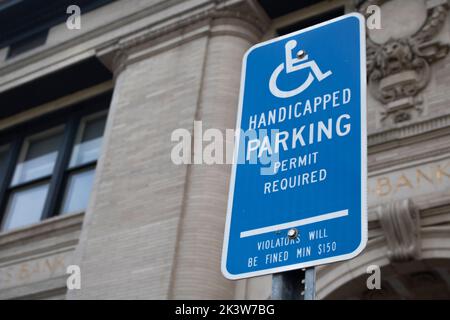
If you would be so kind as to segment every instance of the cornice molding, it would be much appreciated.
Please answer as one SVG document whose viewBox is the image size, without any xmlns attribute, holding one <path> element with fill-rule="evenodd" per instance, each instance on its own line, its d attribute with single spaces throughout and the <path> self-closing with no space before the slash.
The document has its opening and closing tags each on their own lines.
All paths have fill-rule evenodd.
<svg viewBox="0 0 450 320">
<path fill-rule="evenodd" d="M 374 151 L 379 151 L 379 149 L 389 149 L 397 146 L 397 145 L 389 147 L 387 144 L 393 142 L 399 142 L 397 141 L 418 136 L 430 132 L 438 130 L 449 129 L 450 127 L 450 114 L 447 115 L 431 118 L 401 126 L 399 127 L 386 130 L 381 130 L 368 135 L 369 154 Z M 386 146 L 381 146 L 382 144 L 386 144 Z M 443 132 L 442 134 L 448 134 Z"/>
<path fill-rule="evenodd" d="M 420 164 L 429 162 L 430 158 L 434 159 L 435 158 L 439 159 L 439 158 L 448 156 L 450 153 L 450 145 L 449 147 L 441 149 L 430 151 L 426 153 L 418 153 L 412 156 L 410 155 L 396 158 L 392 160 L 387 161 L 385 160 L 374 163 L 368 165 L 369 177 L 371 176 L 372 172 L 376 172 L 377 175 L 379 172 L 387 169 L 391 169 L 393 167 L 404 165 L 406 160 L 409 163 L 413 163 L 417 162 Z"/>
<path fill-rule="evenodd" d="M 191 16 L 189 16 L 168 25 L 155 29 L 150 28 L 144 31 L 144 33 L 130 39 L 119 42 L 120 49 L 130 49 L 146 42 L 147 41 L 169 34 L 177 30 L 182 29 L 206 20 L 210 21 L 220 19 L 225 19 L 229 18 L 242 20 L 257 28 L 259 32 L 263 33 L 267 29 L 268 22 L 263 16 L 255 11 L 251 12 L 251 7 L 245 2 L 238 6 L 221 8 L 214 7 L 197 13 Z"/>
<path fill-rule="evenodd" d="M 174 21 L 156 28 L 151 26 L 135 34 L 119 40 L 117 43 L 100 51 L 98 55 L 107 54 L 113 54 L 112 63 L 112 68 L 116 77 L 125 68 L 127 64 L 136 62 L 149 55 L 147 53 L 140 58 L 136 58 L 136 52 L 152 43 L 158 43 L 158 39 L 166 42 L 166 47 L 170 48 L 203 35 L 215 36 L 222 35 L 234 35 L 245 39 L 253 43 L 257 41 L 262 36 L 269 26 L 270 20 L 263 10 L 259 6 L 254 0 L 244 1 L 234 1 L 218 0 L 215 6 Z M 155 48 L 155 52 L 159 52 L 163 49 L 160 47 Z M 234 26 L 229 28 L 222 28 L 218 26 Z M 131 59 L 131 55 L 135 56 Z"/>
</svg>

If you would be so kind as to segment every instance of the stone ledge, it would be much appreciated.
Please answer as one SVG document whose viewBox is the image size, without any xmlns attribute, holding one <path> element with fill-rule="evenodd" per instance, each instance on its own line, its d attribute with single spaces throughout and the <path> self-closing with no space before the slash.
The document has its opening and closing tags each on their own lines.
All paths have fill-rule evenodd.
<svg viewBox="0 0 450 320">
<path fill-rule="evenodd" d="M 66 283 L 66 276 L 60 276 L 33 283 L 11 288 L 4 289 L 0 289 L 0 300 L 21 299 L 44 299 L 51 298 L 55 296 L 60 296 L 65 294 L 67 290 Z"/>
<path fill-rule="evenodd" d="M 66 229 L 72 229 L 77 228 L 81 230 L 83 220 L 84 216 L 84 212 L 63 216 L 59 216 L 42 221 L 42 222 L 25 227 L 9 231 L 0 233 L 0 250 L 4 247 L 17 244 L 20 244 L 26 241 L 30 240 L 39 236 L 46 235 Z"/>
<path fill-rule="evenodd" d="M 449 133 L 445 129 L 450 129 L 450 113 L 449 115 L 432 118 L 399 127 L 386 130 L 381 130 L 377 132 L 371 133 L 368 136 L 368 143 L 369 153 L 374 153 L 382 150 L 396 148 L 401 140 L 405 140 L 409 138 L 414 138 L 417 136 L 421 135 L 420 139 L 424 139 L 424 135 L 422 134 L 440 130 L 440 135 L 447 134 Z"/>
</svg>

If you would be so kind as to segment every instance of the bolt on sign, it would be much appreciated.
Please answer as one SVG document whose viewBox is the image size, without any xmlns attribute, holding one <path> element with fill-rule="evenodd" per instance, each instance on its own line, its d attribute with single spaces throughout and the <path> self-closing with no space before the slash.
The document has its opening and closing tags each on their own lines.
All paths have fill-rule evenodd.
<svg viewBox="0 0 450 320">
<path fill-rule="evenodd" d="M 353 258 L 362 251 L 367 241 L 367 223 L 366 182 L 367 178 L 366 113 L 366 55 L 364 18 L 358 14 L 350 14 L 253 46 L 245 55 L 242 68 L 240 102 L 236 128 L 241 132 L 237 138 L 231 179 L 222 258 L 222 272 L 228 279 L 237 279 L 308 267 Z"/>
</svg>

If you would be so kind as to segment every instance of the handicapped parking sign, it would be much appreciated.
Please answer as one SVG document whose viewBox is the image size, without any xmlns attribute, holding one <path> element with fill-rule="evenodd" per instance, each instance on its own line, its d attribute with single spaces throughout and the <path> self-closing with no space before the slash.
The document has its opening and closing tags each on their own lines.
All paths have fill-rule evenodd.
<svg viewBox="0 0 450 320">
<path fill-rule="evenodd" d="M 365 28 L 364 18 L 358 14 L 350 14 L 259 44 L 249 49 L 243 59 L 234 161 L 232 170 L 222 256 L 222 272 L 228 279 L 238 279 L 319 265 L 353 258 L 363 250 L 367 241 L 367 214 L 366 185 L 367 173 L 366 112 L 366 73 Z"/>
<path fill-rule="evenodd" d="M 285 65 L 282 63 L 275 69 L 270 78 L 269 83 L 270 92 L 275 96 L 279 98 L 287 98 L 295 96 L 299 94 L 308 88 L 316 78 L 318 81 L 322 81 L 332 74 L 331 70 L 323 74 L 314 60 L 308 60 L 308 55 L 305 55 L 303 50 L 298 51 L 297 55 L 303 58 L 295 58 L 292 51 L 297 47 L 297 40 L 289 40 L 285 45 Z M 285 91 L 281 90 L 277 87 L 277 79 L 281 72 L 284 71 L 288 74 L 300 70 L 307 68 L 311 69 L 306 80 L 297 88 Z"/>
</svg>

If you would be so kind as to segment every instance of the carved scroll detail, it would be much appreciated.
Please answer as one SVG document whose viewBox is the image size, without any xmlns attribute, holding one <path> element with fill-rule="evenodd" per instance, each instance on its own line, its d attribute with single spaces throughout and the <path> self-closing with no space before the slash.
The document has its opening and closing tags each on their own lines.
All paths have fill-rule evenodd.
<svg viewBox="0 0 450 320">
<path fill-rule="evenodd" d="M 420 228 L 419 219 L 420 221 L 418 210 L 410 199 L 405 200 L 395 201 L 385 204 L 379 206 L 376 211 L 387 241 L 389 259 L 393 262 L 401 262 L 416 259 L 420 253 Z"/>
</svg>

